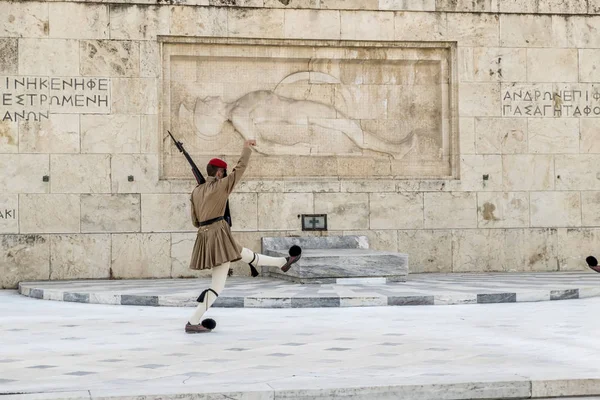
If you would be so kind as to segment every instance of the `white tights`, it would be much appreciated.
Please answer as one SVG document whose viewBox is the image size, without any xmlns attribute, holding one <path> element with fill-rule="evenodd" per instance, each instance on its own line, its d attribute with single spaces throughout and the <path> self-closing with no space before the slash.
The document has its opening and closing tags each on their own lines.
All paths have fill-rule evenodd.
<svg viewBox="0 0 600 400">
<path fill-rule="evenodd" d="M 286 257 L 272 257 L 252 252 L 252 251 L 246 248 L 243 248 L 241 254 L 241 260 L 245 263 L 250 263 L 255 267 L 267 266 L 282 267 L 286 262 Z M 210 289 L 219 294 L 223 291 L 230 266 L 230 262 L 225 263 L 212 268 L 212 280 Z M 217 299 L 217 296 L 210 290 L 205 293 L 204 300 L 199 303 L 193 315 L 189 320 L 190 324 L 196 325 L 199 324 L 203 316 Z"/>
</svg>

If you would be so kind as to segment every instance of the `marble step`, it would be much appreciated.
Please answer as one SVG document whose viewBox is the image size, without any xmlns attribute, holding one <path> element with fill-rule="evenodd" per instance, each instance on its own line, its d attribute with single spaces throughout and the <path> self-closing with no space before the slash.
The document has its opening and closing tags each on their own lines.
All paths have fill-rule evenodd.
<svg viewBox="0 0 600 400">
<path fill-rule="evenodd" d="M 301 283 L 343 283 L 347 280 L 357 282 L 364 278 L 365 283 L 383 279 L 388 282 L 405 281 L 408 274 L 408 255 L 399 253 L 382 251 L 361 248 L 305 249 L 302 254 L 302 258 L 286 273 L 275 267 L 263 268 L 263 275 L 266 271 L 269 276 Z M 266 255 L 277 256 L 287 256 L 287 250 L 272 250 L 265 250 Z"/>
</svg>

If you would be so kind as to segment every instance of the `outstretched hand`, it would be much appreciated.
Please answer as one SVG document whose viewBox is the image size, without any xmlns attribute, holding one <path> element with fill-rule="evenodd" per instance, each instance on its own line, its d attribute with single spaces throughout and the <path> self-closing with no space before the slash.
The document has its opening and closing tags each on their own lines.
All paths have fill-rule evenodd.
<svg viewBox="0 0 600 400">
<path fill-rule="evenodd" d="M 244 147 L 248 148 L 256 146 L 256 140 L 252 139 L 250 140 L 246 140 L 244 143 Z"/>
</svg>

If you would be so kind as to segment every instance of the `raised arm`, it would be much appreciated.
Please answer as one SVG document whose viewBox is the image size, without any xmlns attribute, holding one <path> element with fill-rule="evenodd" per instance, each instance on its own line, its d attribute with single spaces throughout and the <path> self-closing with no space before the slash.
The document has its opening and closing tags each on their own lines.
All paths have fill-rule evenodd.
<svg viewBox="0 0 600 400">
<path fill-rule="evenodd" d="M 250 149 L 256 145 L 256 140 L 246 140 L 244 143 L 244 147 L 240 158 L 237 164 L 232 171 L 227 177 L 223 178 L 223 182 L 227 185 L 228 194 L 232 192 L 234 188 L 241 179 L 248 165 L 252 149 Z"/>
</svg>

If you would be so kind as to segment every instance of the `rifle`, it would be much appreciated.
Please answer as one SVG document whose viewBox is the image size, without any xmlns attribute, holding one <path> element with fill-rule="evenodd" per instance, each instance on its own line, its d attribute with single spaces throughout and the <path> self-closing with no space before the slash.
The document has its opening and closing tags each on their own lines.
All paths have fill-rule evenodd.
<svg viewBox="0 0 600 400">
<path fill-rule="evenodd" d="M 185 149 L 182 142 L 176 140 L 169 130 L 167 130 L 168 134 L 169 134 L 178 150 L 182 153 L 190 165 L 194 176 L 198 184 L 204 184 L 206 181 L 202 174 L 190 156 Z M 227 201 L 224 216 L 224 218 L 231 228 L 232 223 L 229 206 L 229 201 Z"/>
</svg>

